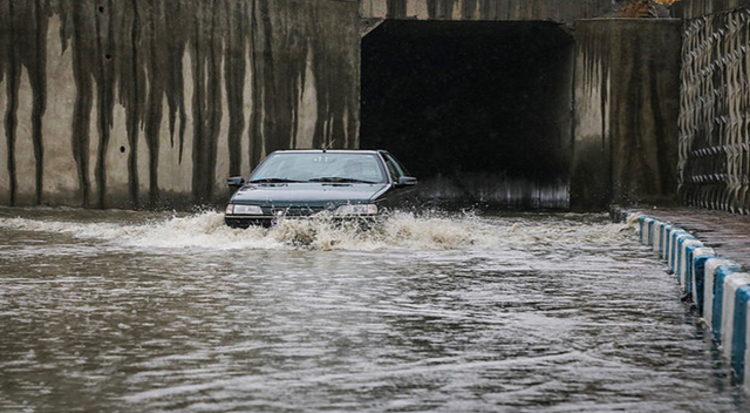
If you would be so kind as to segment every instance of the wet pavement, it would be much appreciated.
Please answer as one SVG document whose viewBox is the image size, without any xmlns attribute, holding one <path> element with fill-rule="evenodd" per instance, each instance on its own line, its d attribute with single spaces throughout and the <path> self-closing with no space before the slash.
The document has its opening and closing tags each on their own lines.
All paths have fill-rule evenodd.
<svg viewBox="0 0 750 413">
<path fill-rule="evenodd" d="M 651 207 L 649 208 L 623 208 L 624 210 L 641 213 L 663 221 L 671 223 L 689 232 L 707 246 L 715 249 L 719 256 L 731 259 L 750 270 L 750 216 L 735 214 L 723 211 L 717 211 L 686 207 L 658 208 Z"/>
<path fill-rule="evenodd" d="M 396 215 L 378 228 L 363 232 L 321 222 L 285 222 L 273 229 L 232 230 L 224 226 L 220 212 L 174 215 L 143 212 L 0 208 L 0 412 L 403 412 L 426 411 L 453 412 L 741 412 L 747 400 L 700 323 L 681 300 L 680 287 L 649 248 L 640 244 L 634 227 L 612 223 L 606 214 L 499 214 L 491 217 L 468 214 Z"/>
</svg>

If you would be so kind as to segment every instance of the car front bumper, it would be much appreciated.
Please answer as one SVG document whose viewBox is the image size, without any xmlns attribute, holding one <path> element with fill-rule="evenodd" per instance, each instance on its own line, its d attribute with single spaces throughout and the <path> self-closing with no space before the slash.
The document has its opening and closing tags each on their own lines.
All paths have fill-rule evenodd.
<svg viewBox="0 0 750 413">
<path fill-rule="evenodd" d="M 272 227 L 285 220 L 290 220 L 303 221 L 301 220 L 316 221 L 326 223 L 340 224 L 345 223 L 354 223 L 361 224 L 360 226 L 368 227 L 373 224 L 382 221 L 384 214 L 379 214 L 375 215 L 361 215 L 339 216 L 324 215 L 302 216 L 284 216 L 280 217 L 264 216 L 247 216 L 225 215 L 225 224 L 232 228 L 240 228 L 245 229 L 254 226 L 268 228 Z"/>
</svg>

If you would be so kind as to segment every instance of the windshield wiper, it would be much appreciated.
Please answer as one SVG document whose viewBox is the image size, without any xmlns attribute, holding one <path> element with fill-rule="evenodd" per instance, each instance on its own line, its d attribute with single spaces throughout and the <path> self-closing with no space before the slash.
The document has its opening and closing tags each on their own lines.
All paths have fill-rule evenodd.
<svg viewBox="0 0 750 413">
<path fill-rule="evenodd" d="M 357 179 L 353 178 L 337 177 L 319 177 L 317 178 L 313 178 L 308 181 L 311 182 L 320 182 L 343 183 L 361 183 L 372 184 L 377 183 L 370 181 Z"/>
<path fill-rule="evenodd" d="M 254 179 L 247 182 L 250 183 L 296 183 L 305 182 L 303 181 L 295 180 L 284 178 L 261 178 L 259 179 Z"/>
</svg>

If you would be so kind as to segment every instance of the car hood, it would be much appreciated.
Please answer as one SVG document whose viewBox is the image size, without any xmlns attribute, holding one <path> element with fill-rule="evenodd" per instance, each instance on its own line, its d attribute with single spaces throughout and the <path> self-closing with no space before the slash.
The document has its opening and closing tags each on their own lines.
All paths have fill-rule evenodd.
<svg viewBox="0 0 750 413">
<path fill-rule="evenodd" d="M 389 184 L 343 184 L 321 183 L 283 183 L 281 184 L 252 184 L 244 186 L 233 195 L 231 202 L 243 204 L 257 204 L 263 206 L 271 205 L 278 206 L 301 205 L 319 205 L 323 206 L 331 204 L 339 205 L 349 203 L 365 203 L 371 200 L 376 194 L 384 189 Z"/>
</svg>

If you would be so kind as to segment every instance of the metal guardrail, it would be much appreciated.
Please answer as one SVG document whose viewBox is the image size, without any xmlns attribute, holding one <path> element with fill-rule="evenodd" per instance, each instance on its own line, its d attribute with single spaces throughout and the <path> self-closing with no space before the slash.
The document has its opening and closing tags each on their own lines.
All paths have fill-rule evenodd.
<svg viewBox="0 0 750 413">
<path fill-rule="evenodd" d="M 679 191 L 683 201 L 690 205 L 713 209 L 719 209 L 746 214 L 750 212 L 750 53 L 750 8 L 741 8 L 730 11 L 706 16 L 685 22 L 683 39 L 681 79 L 682 83 L 678 171 Z"/>
</svg>

